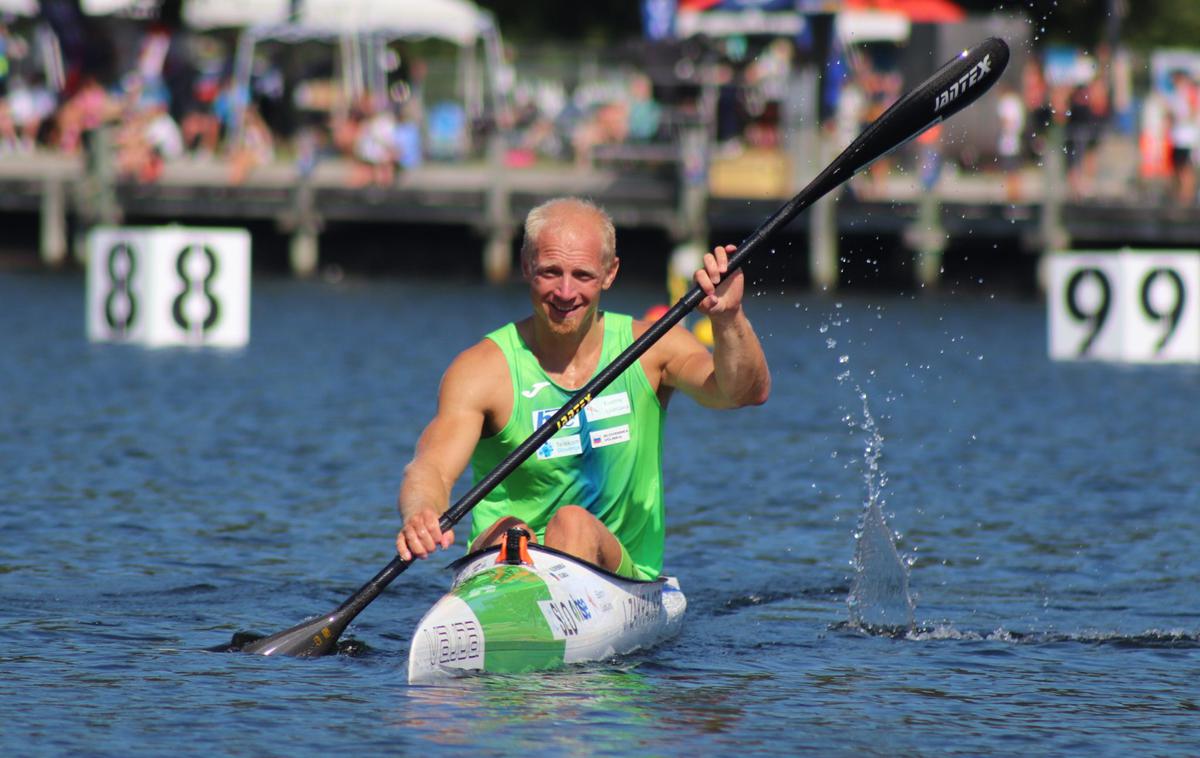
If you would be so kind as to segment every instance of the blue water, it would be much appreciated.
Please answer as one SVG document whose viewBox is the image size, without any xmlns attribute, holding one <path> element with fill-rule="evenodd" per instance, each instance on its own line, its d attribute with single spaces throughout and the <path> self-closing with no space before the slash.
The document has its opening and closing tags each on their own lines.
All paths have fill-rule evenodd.
<svg viewBox="0 0 1200 758">
<path fill-rule="evenodd" d="M 679 577 L 690 603 L 682 636 L 651 654 L 539 677 L 485 677 L 415 688 L 403 681 L 409 629 L 446 586 L 448 555 L 413 567 L 357 619 L 347 634 L 368 647 L 362 655 L 300 660 L 203 652 L 242 630 L 275 631 L 335 606 L 390 559 L 396 489 L 449 357 L 528 305 L 522 289 L 442 282 L 254 280 L 251 345 L 243 351 L 150 350 L 85 342 L 81 275 L 0 272 L 0 709 L 0 746 L 12 755 L 255 755 L 382 754 L 683 755 L 799 753 L 1193 755 L 1200 751 L 1200 369 L 1053 364 L 1046 357 L 1043 304 L 1007 296 L 812 295 L 771 288 L 748 303 L 774 369 L 775 395 L 763 408 L 717 414 L 676 400 L 667 431 L 668 569 Z M 856 541 L 865 506 L 873 497 L 906 563 L 915 629 L 906 634 L 867 633 L 849 623 Z M 646 285 L 619 281 L 608 306 L 639 313 L 659 295 Z"/>
</svg>

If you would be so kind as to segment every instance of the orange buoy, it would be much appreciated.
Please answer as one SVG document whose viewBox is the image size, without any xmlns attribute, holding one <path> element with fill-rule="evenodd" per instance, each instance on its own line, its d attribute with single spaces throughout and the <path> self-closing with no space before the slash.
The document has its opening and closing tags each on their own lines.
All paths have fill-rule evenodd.
<svg viewBox="0 0 1200 758">
<path fill-rule="evenodd" d="M 662 304 L 658 304 L 650 307 L 644 314 L 643 319 L 644 320 L 653 322 L 659 319 L 668 312 L 669 306 Z"/>
</svg>

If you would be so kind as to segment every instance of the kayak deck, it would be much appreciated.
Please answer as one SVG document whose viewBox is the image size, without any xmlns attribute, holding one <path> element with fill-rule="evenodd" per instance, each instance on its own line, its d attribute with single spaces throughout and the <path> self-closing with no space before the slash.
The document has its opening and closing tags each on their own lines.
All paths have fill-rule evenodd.
<svg viewBox="0 0 1200 758">
<path fill-rule="evenodd" d="M 663 577 L 648 582 L 626 579 L 560 551 L 530 543 L 528 550 L 529 564 L 498 563 L 499 546 L 468 554 L 450 566 L 456 572 L 452 587 L 422 618 L 412 639 L 409 658 L 409 682 L 421 682 L 473 672 L 514 673 L 560 668 L 566 664 L 605 660 L 658 644 L 679 632 L 687 602 L 675 578 Z"/>
</svg>

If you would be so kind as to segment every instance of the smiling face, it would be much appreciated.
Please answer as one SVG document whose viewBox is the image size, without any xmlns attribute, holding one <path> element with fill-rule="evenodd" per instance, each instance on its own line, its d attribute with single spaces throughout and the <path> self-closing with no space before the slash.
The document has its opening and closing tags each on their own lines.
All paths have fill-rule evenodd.
<svg viewBox="0 0 1200 758">
<path fill-rule="evenodd" d="M 557 210 L 545 223 L 537 237 L 534 254 L 530 257 L 525 266 L 536 321 L 552 334 L 565 335 L 583 334 L 594 322 L 601 292 L 610 287 L 616 275 L 618 266 L 615 256 L 606 267 L 603 254 L 604 242 L 602 226 L 595 214 L 585 208 L 567 207 Z"/>
</svg>

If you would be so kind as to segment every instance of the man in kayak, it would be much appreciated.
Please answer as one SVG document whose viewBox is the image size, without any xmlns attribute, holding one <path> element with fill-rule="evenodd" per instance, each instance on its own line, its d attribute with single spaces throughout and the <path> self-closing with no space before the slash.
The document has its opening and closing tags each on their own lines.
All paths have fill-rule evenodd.
<svg viewBox="0 0 1200 758">
<path fill-rule="evenodd" d="M 511 526 L 524 526 L 541 542 L 627 577 L 649 579 L 661 573 L 664 547 L 663 491 L 661 458 L 663 421 L 669 397 L 677 388 L 707 407 L 730 408 L 765 403 L 772 383 L 763 350 L 743 310 L 743 273 L 726 274 L 728 256 L 736 247 L 727 244 L 706 255 L 694 278 L 707 295 L 698 306 L 712 321 L 714 344 L 711 354 L 687 329 L 672 328 L 473 509 L 472 549 L 498 543 Z M 652 324 L 600 309 L 600 294 L 611 286 L 618 272 L 613 223 L 605 211 L 587 201 L 561 197 L 533 209 L 526 218 L 521 260 L 533 307 L 533 315 L 498 329 L 457 356 L 443 375 L 436 414 L 422 433 L 400 489 L 399 506 L 404 524 L 395 541 L 401 558 L 423 557 L 454 542 L 453 531 L 442 532 L 437 520 L 448 507 L 452 487 L 469 463 L 477 482 L 526 439 L 600 369 L 607 365 Z"/>
</svg>

